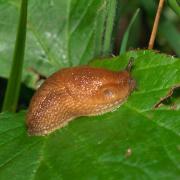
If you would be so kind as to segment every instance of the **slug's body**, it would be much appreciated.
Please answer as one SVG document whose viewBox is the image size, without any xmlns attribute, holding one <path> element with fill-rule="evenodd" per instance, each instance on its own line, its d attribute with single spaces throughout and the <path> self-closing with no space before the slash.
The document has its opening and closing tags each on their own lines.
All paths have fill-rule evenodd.
<svg viewBox="0 0 180 180">
<path fill-rule="evenodd" d="M 55 73 L 47 79 L 37 91 L 33 97 L 30 104 L 27 116 L 27 121 L 28 131 L 30 135 L 43 135 L 48 134 L 53 131 L 64 126 L 71 120 L 77 117 L 82 116 L 88 116 L 101 114 L 112 110 L 118 107 L 127 97 L 134 88 L 135 86 L 135 81 L 131 77 L 127 70 L 119 72 L 114 72 L 107 70 L 99 68 L 94 68 L 86 66 L 70 68 L 63 69 Z"/>
</svg>

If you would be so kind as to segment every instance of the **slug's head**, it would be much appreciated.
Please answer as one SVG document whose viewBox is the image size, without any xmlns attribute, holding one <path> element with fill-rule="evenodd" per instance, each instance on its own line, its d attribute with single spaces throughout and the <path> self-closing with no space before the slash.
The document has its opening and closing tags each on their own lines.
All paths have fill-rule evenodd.
<svg viewBox="0 0 180 180">
<path fill-rule="evenodd" d="M 77 101 L 81 104 L 84 105 L 84 109 L 86 109 L 86 111 L 91 110 L 92 112 L 91 114 L 97 114 L 95 113 L 100 114 L 111 109 L 113 109 L 121 104 L 134 89 L 135 87 L 135 80 L 133 80 L 130 74 L 129 69 L 128 70 L 129 66 L 128 64 L 126 71 L 117 72 L 113 72 L 108 70 L 97 68 L 84 68 L 79 71 L 81 73 L 76 72 L 73 79 L 70 83 L 70 85 L 68 89 L 70 89 L 70 93 L 74 98 Z"/>
<path fill-rule="evenodd" d="M 121 71 L 123 72 L 113 73 L 111 77 L 110 76 L 106 77 L 106 80 L 102 81 L 102 86 L 99 87 L 96 93 L 97 101 L 99 101 L 100 105 L 101 103 L 112 104 L 117 104 L 121 102 L 131 93 L 135 86 L 135 81 L 131 78 L 130 74 L 126 71 Z"/>
<path fill-rule="evenodd" d="M 122 71 L 122 72 L 115 73 L 115 72 L 110 75 L 104 77 L 102 81 L 101 82 L 102 85 L 98 87 L 97 92 L 96 90 L 92 96 L 91 103 L 95 102 L 97 106 L 101 107 L 105 110 L 110 108 L 114 109 L 113 108 L 121 104 L 133 90 L 135 86 L 135 81 L 131 78 L 130 74 L 126 71 Z"/>
</svg>

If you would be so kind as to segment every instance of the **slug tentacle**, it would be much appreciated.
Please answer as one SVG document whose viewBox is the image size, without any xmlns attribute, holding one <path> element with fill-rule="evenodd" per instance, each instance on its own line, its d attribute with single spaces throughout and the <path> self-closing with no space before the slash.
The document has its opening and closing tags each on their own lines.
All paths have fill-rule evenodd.
<svg viewBox="0 0 180 180">
<path fill-rule="evenodd" d="M 129 65 L 127 70 L 119 72 L 115 72 L 100 68 L 94 68 L 86 66 L 70 68 L 63 69 L 55 73 L 46 80 L 42 85 L 36 92 L 31 101 L 28 111 L 27 115 L 27 119 L 28 133 L 31 135 L 44 135 L 48 134 L 53 131 L 64 126 L 71 120 L 77 117 L 82 116 L 89 116 L 101 114 L 114 110 L 122 104 L 135 87 L 135 82 L 130 75 L 129 71 L 132 65 Z"/>
</svg>

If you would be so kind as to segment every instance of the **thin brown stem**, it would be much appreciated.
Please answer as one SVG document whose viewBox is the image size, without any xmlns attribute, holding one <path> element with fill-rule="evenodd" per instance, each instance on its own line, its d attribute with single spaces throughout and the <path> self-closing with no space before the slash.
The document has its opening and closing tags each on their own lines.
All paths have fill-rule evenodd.
<svg viewBox="0 0 180 180">
<path fill-rule="evenodd" d="M 155 19 L 151 35 L 149 42 L 148 49 L 153 49 L 154 43 L 156 36 L 158 27 L 159 21 L 161 14 L 164 3 L 164 0 L 160 0 L 159 3 Z"/>
</svg>

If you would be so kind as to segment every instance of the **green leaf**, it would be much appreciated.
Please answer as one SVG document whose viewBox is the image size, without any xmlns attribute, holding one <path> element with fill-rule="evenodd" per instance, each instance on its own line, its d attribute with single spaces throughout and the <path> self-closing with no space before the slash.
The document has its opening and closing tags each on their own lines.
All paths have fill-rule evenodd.
<svg viewBox="0 0 180 180">
<path fill-rule="evenodd" d="M 168 4 L 179 17 L 180 17 L 180 2 L 177 0 L 167 0 Z"/>
<path fill-rule="evenodd" d="M 17 114 L 1 113 L 0 118 L 0 180 L 15 179 L 21 180 L 44 179 L 124 179 L 178 179 L 180 175 L 180 123 L 179 119 L 180 115 L 180 101 L 176 101 L 177 105 L 177 109 L 172 109 L 171 106 L 163 105 L 155 110 L 154 105 L 169 93 L 170 88 L 180 83 L 180 59 L 149 51 L 142 50 L 140 51 L 131 51 L 119 57 L 103 60 L 94 60 L 90 66 L 103 67 L 114 70 L 124 69 L 127 64 L 130 57 L 135 58 L 132 74 L 137 82 L 138 90 L 134 91 L 124 104 L 114 112 L 110 112 L 100 116 L 88 117 L 81 117 L 71 122 L 65 127 L 45 137 L 31 137 L 27 135 L 25 123 L 25 116 L 26 112 L 21 112 Z"/>
<path fill-rule="evenodd" d="M 108 4 L 107 7 L 108 5 L 107 15 L 106 26 L 104 38 L 103 49 L 103 55 L 109 55 L 111 52 L 112 47 L 111 46 L 112 41 L 111 37 L 112 39 L 112 34 L 113 30 L 114 20 L 116 12 L 117 1 L 115 0 L 110 0 L 109 2 L 108 0 Z"/>
<path fill-rule="evenodd" d="M 119 53 L 120 55 L 126 52 L 127 46 L 128 41 L 131 29 L 139 13 L 140 9 L 137 9 L 132 18 L 124 35 L 122 41 L 120 51 Z"/>
<path fill-rule="evenodd" d="M 30 0 L 28 6 L 28 15 L 27 43 L 23 76 L 23 81 L 30 87 L 36 88 L 39 74 L 44 76 L 48 76 L 60 68 L 82 64 L 86 64 L 93 58 L 100 55 L 102 52 L 102 43 L 104 31 L 104 26 L 107 16 L 105 16 L 108 8 L 108 0 L 67 0 L 69 1 L 61 0 L 57 1 L 53 0 Z M 0 20 L 1 24 L 0 43 L 0 76 L 7 78 L 9 71 L 11 62 L 12 46 L 14 42 L 14 34 L 18 16 L 17 13 L 19 10 L 19 1 L 5 1 L 0 3 Z M 110 11 L 113 11 L 112 7 Z"/>
<path fill-rule="evenodd" d="M 95 28 L 96 28 L 95 31 L 96 32 L 95 35 L 96 35 L 95 40 L 96 41 L 95 44 L 96 45 L 95 48 L 95 58 L 96 56 L 100 56 L 102 55 L 103 47 L 103 41 L 104 43 L 103 38 L 105 29 L 104 25 L 105 27 L 105 23 L 108 9 L 103 7 L 108 5 L 106 4 L 107 2 L 105 1 L 102 7 L 101 6 L 102 10 L 98 12 Z"/>
<path fill-rule="evenodd" d="M 27 8 L 28 4 L 27 0 L 22 0 L 21 3 L 20 16 L 19 21 L 17 34 L 16 38 L 16 42 L 14 50 L 13 63 L 12 63 L 10 76 L 8 82 L 7 89 L 5 94 L 5 98 L 3 104 L 3 111 L 8 111 L 15 112 L 17 107 L 18 100 L 20 92 L 20 88 L 22 72 L 23 67 L 24 55 L 25 48 L 26 34 L 27 13 Z"/>
</svg>

